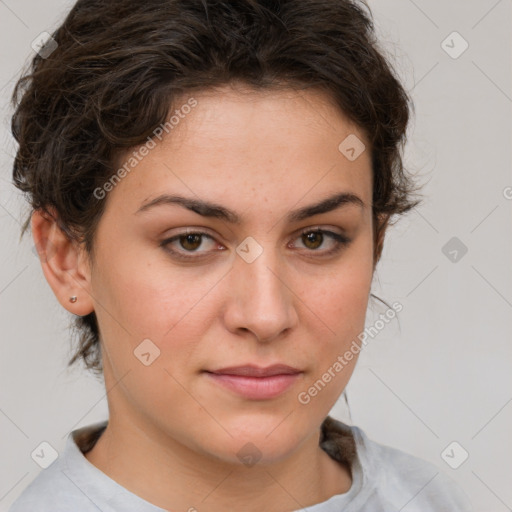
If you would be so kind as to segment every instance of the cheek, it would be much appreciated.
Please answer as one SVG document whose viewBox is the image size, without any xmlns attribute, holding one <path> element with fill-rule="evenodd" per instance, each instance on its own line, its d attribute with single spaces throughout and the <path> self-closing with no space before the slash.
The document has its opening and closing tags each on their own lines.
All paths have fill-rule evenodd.
<svg viewBox="0 0 512 512">
<path fill-rule="evenodd" d="M 159 341 L 169 336 L 183 324 L 189 322 L 191 317 L 198 316 L 204 308 L 203 299 L 220 278 L 214 272 L 203 270 L 199 267 L 178 266 L 166 258 L 163 249 L 157 248 L 141 253 L 132 248 L 108 247 L 104 253 L 109 255 L 107 261 L 100 262 L 93 284 L 93 293 L 98 303 L 98 311 L 104 310 L 107 314 L 102 315 L 107 323 L 117 323 L 120 328 L 124 327 L 133 337 L 142 339 L 151 335 Z"/>
<path fill-rule="evenodd" d="M 304 407 L 313 417 L 323 417 L 329 413 L 348 383 L 356 365 L 360 349 L 360 341 L 358 337 L 364 330 L 365 320 L 371 283 L 371 265 L 361 265 L 361 259 L 358 264 L 340 268 L 337 274 L 326 281 L 329 285 L 317 290 L 315 296 L 310 296 L 309 306 L 318 316 L 313 315 L 308 339 L 314 342 L 309 344 L 309 360 L 313 363 L 310 377 L 301 389 L 297 399 L 300 408 Z"/>
<path fill-rule="evenodd" d="M 364 324 L 373 274 L 373 262 L 371 256 L 372 243 L 370 239 L 366 238 L 358 240 L 358 245 L 346 253 L 346 257 L 342 256 L 339 263 L 327 274 L 320 272 L 315 276 L 310 277 L 307 283 L 304 283 L 303 292 L 304 301 L 329 328 L 329 339 L 336 344 L 364 328 Z"/>
<path fill-rule="evenodd" d="M 336 290 L 334 290 L 325 307 L 330 313 L 336 326 L 336 332 L 340 334 L 352 333 L 363 328 L 366 314 L 371 284 L 371 273 L 360 269 L 353 271 L 348 270 L 342 274 L 336 283 Z"/>
<path fill-rule="evenodd" d="M 368 279 L 352 274 L 345 276 L 339 276 L 338 281 L 330 280 L 330 290 L 323 292 L 310 309 L 319 315 L 313 317 L 309 339 L 315 340 L 313 357 L 316 362 L 314 373 L 319 376 L 336 361 L 337 357 L 345 353 L 354 342 L 360 343 L 358 337 L 364 328 L 368 302 L 369 286 Z M 355 357 L 343 373 L 347 374 L 350 367 L 355 365 L 356 359 Z M 335 380 L 341 385 L 345 377 L 339 377 Z"/>
<path fill-rule="evenodd" d="M 341 258 L 340 263 L 332 273 L 320 280 L 311 280 L 308 287 L 316 292 L 306 293 L 306 304 L 317 316 L 313 315 L 308 339 L 316 341 L 311 346 L 310 360 L 314 361 L 311 377 L 304 389 L 301 404 L 306 404 L 319 415 L 328 413 L 349 381 L 358 359 L 360 342 L 359 336 L 364 330 L 368 301 L 373 273 L 371 254 L 371 239 L 360 239 L 357 246 L 345 259 Z"/>
</svg>

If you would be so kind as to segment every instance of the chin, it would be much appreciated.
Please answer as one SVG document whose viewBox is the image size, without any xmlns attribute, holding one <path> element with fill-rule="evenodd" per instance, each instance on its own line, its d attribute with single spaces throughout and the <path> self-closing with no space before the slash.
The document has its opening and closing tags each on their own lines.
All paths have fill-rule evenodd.
<svg viewBox="0 0 512 512">
<path fill-rule="evenodd" d="M 234 425 L 227 423 L 225 428 L 232 436 L 225 435 L 212 437 L 209 446 L 203 446 L 211 455 L 230 464 L 241 464 L 250 467 L 256 463 L 262 465 L 277 463 L 285 459 L 298 448 L 301 443 L 308 437 L 308 432 L 299 432 L 297 424 L 283 420 L 286 416 L 274 417 L 270 420 L 258 422 L 257 418 L 246 418 Z"/>
</svg>

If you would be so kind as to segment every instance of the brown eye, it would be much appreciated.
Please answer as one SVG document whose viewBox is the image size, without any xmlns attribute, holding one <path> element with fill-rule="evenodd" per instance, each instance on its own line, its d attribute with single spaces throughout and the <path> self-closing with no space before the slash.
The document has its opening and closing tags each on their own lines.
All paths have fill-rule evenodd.
<svg viewBox="0 0 512 512">
<path fill-rule="evenodd" d="M 315 256 L 320 256 L 318 257 L 334 255 L 350 244 L 351 240 L 345 236 L 334 232 L 322 229 L 309 229 L 304 231 L 299 235 L 303 246 L 311 253 Z M 326 240 L 331 242 L 331 248 L 327 248 L 321 249 L 321 247 L 325 245 Z"/>
<path fill-rule="evenodd" d="M 174 257 L 184 260 L 191 260 L 208 255 L 212 251 L 208 251 L 208 244 L 206 240 L 210 241 L 211 247 L 215 246 L 213 237 L 206 233 L 200 232 L 187 231 L 167 239 L 161 242 L 160 245 L 161 246 Z"/>
<path fill-rule="evenodd" d="M 179 236 L 179 240 L 181 245 L 184 249 L 193 251 L 200 247 L 201 243 L 201 234 L 187 234 Z"/>
<path fill-rule="evenodd" d="M 212 245 L 209 249 L 224 250 L 226 249 L 219 248 L 212 236 L 204 232 L 187 231 L 176 235 L 161 242 L 160 245 L 167 252 L 177 259 L 193 261 L 205 257 L 211 256 L 214 251 L 208 250 L 208 240 Z M 341 234 L 321 229 L 312 229 L 310 228 L 299 235 L 304 250 L 318 257 L 334 255 L 350 244 L 351 240 Z M 322 248 L 326 243 L 326 241 L 330 241 L 330 248 Z"/>
<path fill-rule="evenodd" d="M 316 231 L 312 231 L 302 234 L 302 239 L 306 246 L 310 249 L 317 249 L 322 244 L 323 240 L 323 233 Z"/>
</svg>

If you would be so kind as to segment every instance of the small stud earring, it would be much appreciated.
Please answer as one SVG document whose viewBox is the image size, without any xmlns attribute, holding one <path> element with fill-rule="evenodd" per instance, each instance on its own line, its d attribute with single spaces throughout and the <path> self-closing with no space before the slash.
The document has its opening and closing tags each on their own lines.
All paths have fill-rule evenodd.
<svg viewBox="0 0 512 512">
<path fill-rule="evenodd" d="M 77 300 L 77 296 L 71 296 L 69 300 L 71 301 L 69 302 L 75 303 Z"/>
</svg>

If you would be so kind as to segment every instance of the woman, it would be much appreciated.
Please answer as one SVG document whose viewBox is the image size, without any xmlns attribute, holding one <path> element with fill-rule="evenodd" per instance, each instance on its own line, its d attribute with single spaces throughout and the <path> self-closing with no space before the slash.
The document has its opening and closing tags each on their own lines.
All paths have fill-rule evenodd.
<svg viewBox="0 0 512 512">
<path fill-rule="evenodd" d="M 29 220 L 45 276 L 61 305 L 75 315 L 79 344 L 70 364 L 82 360 L 88 368 L 104 376 L 109 408 L 109 420 L 71 432 L 64 450 L 19 497 L 11 511 L 174 510 L 314 511 L 471 510 L 463 491 L 428 462 L 370 440 L 359 427 L 346 425 L 327 415 L 350 380 L 360 349 L 372 279 L 391 218 L 415 208 L 414 185 L 402 166 L 400 150 L 405 139 L 410 101 L 375 40 L 371 18 L 363 3 L 349 0 L 131 1 L 79 0 L 33 61 L 31 71 L 17 84 L 12 127 L 19 146 L 14 165 L 14 184 L 28 194 L 33 211 Z"/>
</svg>

